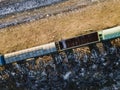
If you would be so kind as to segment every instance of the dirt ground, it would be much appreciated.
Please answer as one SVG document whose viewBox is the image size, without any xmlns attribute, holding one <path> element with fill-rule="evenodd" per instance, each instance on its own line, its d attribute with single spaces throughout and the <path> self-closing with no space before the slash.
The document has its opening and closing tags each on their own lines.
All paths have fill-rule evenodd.
<svg viewBox="0 0 120 90">
<path fill-rule="evenodd" d="M 85 33 L 88 33 L 92 31 L 101 30 L 105 28 L 107 28 L 120 25 L 120 1 L 118 0 L 109 0 L 107 1 L 89 6 L 85 8 L 69 12 L 63 13 L 43 19 L 35 21 L 28 23 L 15 26 L 6 28 L 5 29 L 1 29 L 0 36 L 0 53 L 6 53 L 15 51 L 31 47 L 36 46 L 47 43 L 59 40 L 64 39 L 75 36 Z"/>
</svg>

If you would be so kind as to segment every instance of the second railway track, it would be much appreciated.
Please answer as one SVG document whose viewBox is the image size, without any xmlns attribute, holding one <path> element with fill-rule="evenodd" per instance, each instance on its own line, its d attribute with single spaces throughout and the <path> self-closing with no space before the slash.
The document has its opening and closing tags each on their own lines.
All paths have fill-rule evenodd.
<svg viewBox="0 0 120 90">
<path fill-rule="evenodd" d="M 28 11 L 28 12 L 29 13 L 25 12 L 27 14 L 23 15 L 17 15 L 19 16 L 14 15 L 14 17 L 6 20 L 6 18 L 4 18 L 1 20 L 0 21 L 0 29 L 7 27 L 16 25 L 32 21 L 44 18 L 55 15 L 67 12 L 73 11 L 79 9 L 81 9 L 95 3 L 97 1 L 92 1 L 88 0 L 84 1 L 80 0 L 82 1 L 76 2 L 76 3 L 72 5 L 68 5 L 60 8 L 58 6 L 58 9 L 56 4 L 55 8 L 56 7 L 54 10 L 46 10 L 45 6 L 42 7 L 43 10 L 39 12 L 39 9 L 37 12 L 37 9 L 35 13 L 33 12 L 33 14 L 31 14 L 32 12 Z"/>
</svg>

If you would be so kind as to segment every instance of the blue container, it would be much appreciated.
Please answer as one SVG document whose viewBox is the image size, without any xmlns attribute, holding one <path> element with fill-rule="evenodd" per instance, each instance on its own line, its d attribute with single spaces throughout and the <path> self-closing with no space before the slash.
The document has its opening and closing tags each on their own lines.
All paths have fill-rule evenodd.
<svg viewBox="0 0 120 90">
<path fill-rule="evenodd" d="M 4 65 L 5 64 L 4 55 L 0 55 L 0 66 Z"/>
</svg>

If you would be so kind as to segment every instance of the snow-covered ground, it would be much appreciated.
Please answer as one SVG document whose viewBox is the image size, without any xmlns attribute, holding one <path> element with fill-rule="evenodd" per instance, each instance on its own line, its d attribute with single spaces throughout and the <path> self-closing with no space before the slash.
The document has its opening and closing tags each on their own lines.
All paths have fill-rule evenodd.
<svg viewBox="0 0 120 90">
<path fill-rule="evenodd" d="M 5 21 L 7 20 L 0 21 L 0 29 L 3 28 L 10 26 L 16 25 L 19 24 L 26 22 L 28 22 L 36 20 L 43 18 L 44 18 L 58 14 L 62 14 L 62 13 L 76 10 L 80 8 L 83 8 L 91 4 L 92 2 L 88 0 L 89 1 L 84 1 L 80 0 L 80 1 L 72 5 L 68 5 L 60 8 L 57 8 L 57 6 L 55 6 L 54 10 L 49 9 L 51 10 L 46 10 L 42 11 L 44 10 L 34 13 L 30 14 L 30 12 L 28 16 L 27 14 L 23 16 L 24 15 L 22 15 L 18 17 L 18 16 L 9 20 Z"/>
<path fill-rule="evenodd" d="M 23 16 L 24 15 L 19 16 L 21 15 L 17 16 L 13 16 L 15 17 L 10 19 L 5 20 L 1 20 L 0 23 L 0 29 L 3 28 L 10 26 L 16 25 L 19 24 L 26 22 L 27 22 L 40 19 L 43 18 L 44 18 L 58 14 L 66 12 L 73 11 L 78 9 L 83 8 L 89 5 L 90 5 L 96 1 L 88 0 L 80 0 L 79 2 L 78 0 L 76 4 L 75 1 L 73 5 L 62 6 L 61 8 L 57 8 L 57 6 L 55 6 L 54 10 L 46 10 L 42 11 L 44 10 L 34 13 L 29 13 L 29 15 L 27 15 L 27 14 Z M 21 2 L 8 5 L 4 6 L 1 8 L 0 9 L 0 17 L 3 17 L 7 15 L 7 14 L 14 13 L 27 10 L 30 9 L 39 7 L 49 5 L 57 2 L 66 1 L 66 0 L 22 0 Z M 103 0 L 98 0 L 98 1 L 102 1 Z M 24 1 L 24 3 L 22 2 Z M 97 2 L 98 3 L 100 2 Z"/>
<path fill-rule="evenodd" d="M 52 4 L 63 1 L 66 1 L 64 0 L 26 0 L 21 2 L 10 4 L 11 5 L 6 5 L 2 7 L 0 7 L 0 17 L 4 16 L 5 15 L 17 12 L 25 11 L 31 9 L 40 7 Z"/>
</svg>

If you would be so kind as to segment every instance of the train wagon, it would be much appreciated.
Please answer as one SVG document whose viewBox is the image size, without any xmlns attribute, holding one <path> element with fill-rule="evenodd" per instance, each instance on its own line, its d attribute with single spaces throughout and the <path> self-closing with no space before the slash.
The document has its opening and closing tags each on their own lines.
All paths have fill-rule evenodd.
<svg viewBox="0 0 120 90">
<path fill-rule="evenodd" d="M 109 40 L 113 39 L 118 38 L 120 37 L 120 26 L 112 28 L 109 29 L 106 29 L 102 31 L 102 38 L 103 36 L 102 40 Z"/>
<path fill-rule="evenodd" d="M 47 44 L 35 47 L 23 50 L 18 51 L 16 52 L 5 54 L 4 57 L 6 64 L 9 64 L 10 63 L 19 61 L 31 58 L 40 56 L 55 52 L 57 51 L 56 47 L 54 42 Z"/>
<path fill-rule="evenodd" d="M 113 39 L 120 37 L 120 26 L 119 26 L 112 28 L 103 30 L 101 31 L 91 33 L 83 35 L 68 39 L 59 41 L 58 44 L 59 42 L 59 46 L 60 50 L 65 50 L 75 48 L 82 46 L 89 45 L 90 44 L 99 42 Z"/>
<path fill-rule="evenodd" d="M 99 42 L 100 40 L 98 32 L 94 32 L 94 33 L 87 34 L 79 36 L 72 38 L 64 40 L 58 42 L 60 46 L 60 50 L 63 50 L 70 49 L 78 47 L 83 46 L 90 44 Z"/>
</svg>

